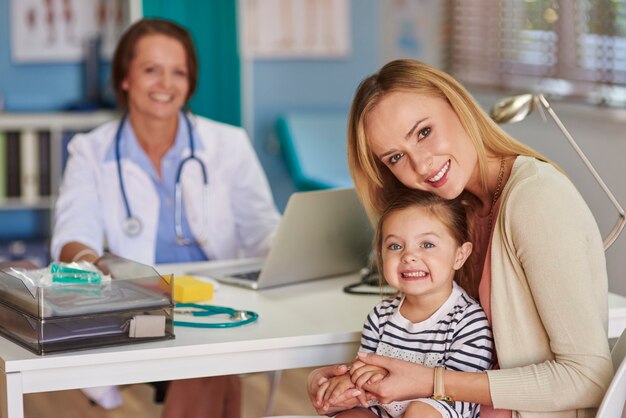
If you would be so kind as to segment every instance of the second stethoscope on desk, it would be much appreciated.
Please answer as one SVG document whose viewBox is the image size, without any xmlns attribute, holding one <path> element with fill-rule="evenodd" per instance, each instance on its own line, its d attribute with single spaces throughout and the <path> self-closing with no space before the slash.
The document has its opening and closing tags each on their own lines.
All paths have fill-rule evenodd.
<svg viewBox="0 0 626 418">
<path fill-rule="evenodd" d="M 176 306 L 175 314 L 190 315 L 194 317 L 209 317 L 217 315 L 226 315 L 229 320 L 222 322 L 198 322 L 174 320 L 174 326 L 181 326 L 199 328 L 232 328 L 248 324 L 257 321 L 259 316 L 256 312 L 247 310 L 237 310 L 227 307 L 212 305 L 204 305 L 192 303 L 177 303 Z M 192 308 L 190 309 L 180 309 L 182 308 Z"/>
<path fill-rule="evenodd" d="M 190 155 L 186 157 L 180 162 L 175 179 L 175 199 L 174 216 L 176 240 L 177 244 L 182 245 L 188 245 L 202 242 L 206 239 L 207 221 L 206 219 L 208 206 L 208 176 L 205 164 L 195 155 L 195 150 L 192 125 L 189 116 L 183 112 L 184 118 L 187 126 Z M 182 225 L 183 223 L 182 216 L 183 217 L 181 176 L 184 165 L 192 160 L 198 163 L 201 169 L 203 181 L 203 209 L 202 226 L 203 236 L 194 240 L 185 238 Z M 123 177 L 122 170 L 120 144 L 122 139 L 122 130 L 128 115 L 124 115 L 121 119 L 115 137 L 115 155 L 120 189 L 126 212 L 126 217 L 123 222 L 122 227 L 125 234 L 130 237 L 138 236 L 141 232 L 143 227 L 140 219 L 133 215 L 131 211 Z"/>
</svg>

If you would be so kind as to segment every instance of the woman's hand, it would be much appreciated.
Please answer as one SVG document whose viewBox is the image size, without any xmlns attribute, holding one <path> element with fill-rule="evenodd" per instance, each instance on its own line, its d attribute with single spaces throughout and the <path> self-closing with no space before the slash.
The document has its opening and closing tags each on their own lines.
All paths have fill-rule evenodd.
<svg viewBox="0 0 626 418">
<path fill-rule="evenodd" d="M 364 365 L 356 369 L 352 375 L 354 382 L 355 374 L 362 370 L 367 373 L 375 369 L 374 368 L 368 369 L 368 366 L 373 366 L 387 370 L 387 375 L 383 376 L 379 373 L 375 373 L 361 386 L 357 385 L 357 388 L 364 390 L 375 397 L 379 402 L 384 403 L 424 397 L 430 397 L 433 393 L 433 385 L 434 369 L 410 362 L 372 354 L 358 353 L 358 358 Z"/>
<path fill-rule="evenodd" d="M 357 397 L 362 395 L 362 392 L 358 390 L 347 390 L 336 403 L 325 401 L 324 397 L 330 385 L 331 378 L 344 375 L 348 372 L 348 366 L 343 365 L 328 366 L 316 369 L 309 374 L 307 384 L 309 397 L 312 404 L 318 414 L 325 414 L 330 415 L 347 409 L 351 409 L 361 403 Z"/>
<path fill-rule="evenodd" d="M 346 409 L 346 401 L 350 405 L 352 405 L 353 399 L 356 397 L 359 403 L 364 407 L 368 406 L 367 400 L 365 396 L 361 391 L 357 390 L 351 380 L 350 375 L 346 373 L 346 374 L 340 376 L 330 377 L 327 382 L 322 384 L 319 391 L 323 392 L 323 405 L 322 410 L 327 411 L 333 407 Z"/>
</svg>

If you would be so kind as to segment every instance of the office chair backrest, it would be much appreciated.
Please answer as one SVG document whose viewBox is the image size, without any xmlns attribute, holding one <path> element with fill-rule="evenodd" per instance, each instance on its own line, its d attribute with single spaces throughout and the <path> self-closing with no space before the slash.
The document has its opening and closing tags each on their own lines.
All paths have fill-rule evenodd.
<svg viewBox="0 0 626 418">
<path fill-rule="evenodd" d="M 626 400 L 626 362 L 622 360 L 626 357 L 626 329 L 625 329 L 612 349 L 611 353 L 615 374 L 598 410 L 596 418 L 621 418 Z"/>
<path fill-rule="evenodd" d="M 626 328 L 622 333 L 622 334 L 616 342 L 611 351 L 612 360 L 613 366 L 615 371 L 617 371 L 622 361 L 626 356 Z"/>
</svg>

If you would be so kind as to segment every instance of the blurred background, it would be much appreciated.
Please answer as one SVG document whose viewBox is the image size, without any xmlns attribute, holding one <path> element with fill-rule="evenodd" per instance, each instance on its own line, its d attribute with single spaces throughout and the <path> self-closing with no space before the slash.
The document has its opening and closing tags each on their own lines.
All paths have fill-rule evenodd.
<svg viewBox="0 0 626 418">
<path fill-rule="evenodd" d="M 47 264 L 51 216 L 66 157 L 65 146 L 74 133 L 90 129 L 117 115 L 109 78 L 110 57 L 116 41 L 128 24 L 142 16 L 171 18 L 187 27 L 194 37 L 200 58 L 199 87 L 191 103 L 192 112 L 246 128 L 270 181 L 277 204 L 282 211 L 290 194 L 297 190 L 351 186 L 345 155 L 345 128 L 352 95 L 360 81 L 391 59 L 413 57 L 448 71 L 467 86 L 487 112 L 498 99 L 521 93 L 543 93 L 623 207 L 626 201 L 626 7 L 625 0 L 180 0 L 0 0 L 0 260 L 26 258 L 40 265 Z M 589 203 L 604 236 L 612 229 L 618 213 L 551 119 L 543 120 L 537 111 L 522 122 L 503 126 L 512 134 L 550 157 L 563 167 Z M 607 252 L 611 291 L 626 295 L 626 237 L 622 235 Z"/>
</svg>

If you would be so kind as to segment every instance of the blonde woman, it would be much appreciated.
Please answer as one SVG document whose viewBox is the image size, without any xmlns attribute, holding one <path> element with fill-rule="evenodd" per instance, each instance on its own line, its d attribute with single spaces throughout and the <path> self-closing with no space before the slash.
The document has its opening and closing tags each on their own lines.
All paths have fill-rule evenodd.
<svg viewBox="0 0 626 418">
<path fill-rule="evenodd" d="M 451 200 L 463 194 L 474 203 L 473 235 L 475 283 L 458 283 L 479 300 L 492 326 L 499 369 L 476 373 L 447 369 L 437 383 L 449 397 L 455 400 L 482 404 L 480 417 L 592 417 L 613 375 L 607 337 L 607 274 L 601 235 L 591 212 L 578 191 L 562 172 L 543 156 L 512 138 L 490 119 L 461 84 L 445 73 L 418 61 L 398 60 L 389 63 L 360 84 L 353 100 L 348 129 L 348 154 L 351 173 L 357 190 L 371 217 L 376 219 L 390 199 L 408 189 L 423 190 Z M 384 403 L 434 395 L 434 369 L 368 353 L 359 359 L 367 365 L 385 368 L 387 373 L 330 400 L 338 411 L 356 403 L 361 392 Z M 317 387 L 332 376 L 348 372 L 345 364 L 317 369 L 309 375 L 309 393 L 316 408 L 322 406 L 315 397 Z"/>
</svg>

